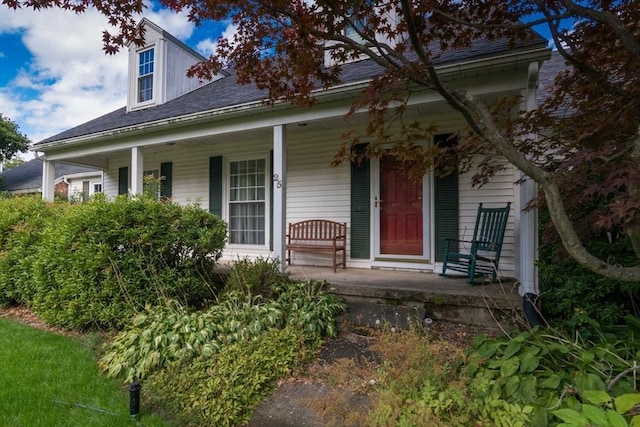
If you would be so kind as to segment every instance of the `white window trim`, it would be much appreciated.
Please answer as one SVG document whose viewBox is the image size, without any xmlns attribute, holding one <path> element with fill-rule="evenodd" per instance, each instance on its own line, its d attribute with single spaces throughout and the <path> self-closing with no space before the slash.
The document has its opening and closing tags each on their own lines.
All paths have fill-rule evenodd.
<svg viewBox="0 0 640 427">
<path fill-rule="evenodd" d="M 231 243 L 229 234 L 227 241 L 227 247 L 234 249 L 270 249 L 271 239 L 270 231 L 271 217 L 271 210 L 269 205 L 271 198 L 271 178 L 272 174 L 270 162 L 270 156 L 269 152 L 260 151 L 241 155 L 224 157 L 223 166 L 223 188 L 224 192 L 223 196 L 222 217 L 229 225 L 230 221 L 230 163 L 235 162 L 249 160 L 258 160 L 263 159 L 265 162 L 265 233 L 264 244 L 245 244 Z"/>
<path fill-rule="evenodd" d="M 105 192 L 104 191 L 104 187 L 102 182 L 91 181 L 90 186 L 91 184 L 91 195 L 101 193 Z M 99 185 L 100 187 L 100 191 L 96 191 L 96 186 Z"/>
<path fill-rule="evenodd" d="M 155 43 L 149 45 L 136 50 L 135 51 L 135 59 L 134 76 L 132 77 L 133 91 L 133 105 L 131 111 L 144 108 L 157 104 L 158 96 L 157 90 L 158 86 L 158 56 L 159 52 Z M 150 100 L 139 102 L 139 80 L 140 54 L 143 52 L 154 49 L 154 70 L 152 75 L 153 77 L 152 96 Z"/>
</svg>

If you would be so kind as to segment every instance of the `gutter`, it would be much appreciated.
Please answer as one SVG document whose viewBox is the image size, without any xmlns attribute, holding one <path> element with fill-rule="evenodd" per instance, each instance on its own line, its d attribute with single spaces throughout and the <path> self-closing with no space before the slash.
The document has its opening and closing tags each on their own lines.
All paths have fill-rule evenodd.
<svg viewBox="0 0 640 427">
<path fill-rule="evenodd" d="M 248 113 L 257 113 L 263 110 L 276 111 L 297 108 L 286 101 L 278 101 L 273 105 L 264 105 L 264 99 L 217 109 L 193 113 L 177 117 L 165 119 L 99 132 L 47 143 L 37 144 L 29 148 L 32 151 L 40 151 L 48 149 L 66 147 L 113 138 L 123 134 L 130 135 L 177 125 L 186 125 L 223 117 L 229 118 L 238 117 Z M 523 52 L 517 52 L 449 64 L 444 64 L 435 68 L 444 77 L 458 75 L 468 71 L 478 71 L 506 65 L 515 66 L 524 64 L 528 65 L 533 61 L 541 61 L 550 57 L 550 50 L 546 46 Z M 357 81 L 336 85 L 327 90 L 317 89 L 310 92 L 317 97 L 319 102 L 336 99 L 341 95 L 348 94 L 366 88 L 371 79 Z"/>
</svg>

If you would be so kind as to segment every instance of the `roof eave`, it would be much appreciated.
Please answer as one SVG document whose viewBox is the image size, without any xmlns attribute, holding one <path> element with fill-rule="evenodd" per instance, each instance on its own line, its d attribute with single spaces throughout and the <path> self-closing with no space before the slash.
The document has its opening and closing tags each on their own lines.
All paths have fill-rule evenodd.
<svg viewBox="0 0 640 427">
<path fill-rule="evenodd" d="M 277 102 L 273 105 L 265 104 L 264 100 L 251 102 L 164 119 L 80 136 L 66 139 L 33 145 L 29 149 L 33 151 L 42 151 L 62 147 L 68 147 L 91 142 L 102 142 L 123 135 L 133 135 L 170 126 L 184 126 L 217 118 L 229 118 L 258 113 L 267 109 L 272 112 L 274 108 L 283 110 L 295 108 L 290 102 L 286 101 Z M 515 67 L 519 65 L 525 66 L 534 61 L 542 61 L 550 58 L 551 50 L 547 47 L 542 45 L 538 48 L 513 51 L 501 55 L 443 64 L 435 68 L 443 78 L 452 77 L 471 71 L 479 71 L 509 65 Z M 369 84 L 370 78 L 334 86 L 329 89 L 317 89 L 312 92 L 320 102 L 328 102 L 362 90 Z"/>
</svg>

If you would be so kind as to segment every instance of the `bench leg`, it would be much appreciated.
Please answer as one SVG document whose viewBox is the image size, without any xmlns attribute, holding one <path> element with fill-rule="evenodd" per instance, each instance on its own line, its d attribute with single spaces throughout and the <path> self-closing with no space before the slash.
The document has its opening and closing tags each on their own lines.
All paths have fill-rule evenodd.
<svg viewBox="0 0 640 427">
<path fill-rule="evenodd" d="M 333 253 L 333 272 L 336 273 L 337 271 L 337 264 L 336 266 L 337 258 L 337 251 L 334 250 L 332 253 Z"/>
</svg>

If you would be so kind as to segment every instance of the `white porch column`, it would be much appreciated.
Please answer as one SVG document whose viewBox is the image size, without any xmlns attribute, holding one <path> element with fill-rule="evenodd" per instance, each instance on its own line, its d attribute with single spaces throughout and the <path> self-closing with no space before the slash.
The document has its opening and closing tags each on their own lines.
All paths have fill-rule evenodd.
<svg viewBox="0 0 640 427">
<path fill-rule="evenodd" d="M 537 209 L 526 211 L 523 210 L 529 201 L 533 199 L 537 193 L 537 184 L 532 180 L 522 173 L 521 177 L 523 181 L 520 187 L 520 198 L 519 202 L 520 216 L 520 226 L 519 245 L 520 259 L 519 263 L 520 277 L 519 276 L 520 286 L 519 291 L 520 295 L 524 295 L 528 293 L 539 294 L 536 263 L 537 259 L 538 241 L 538 220 Z M 536 109 L 536 91 L 537 87 L 539 66 L 538 62 L 532 62 L 529 66 L 529 74 L 525 96 L 525 110 L 530 111 Z"/>
<path fill-rule="evenodd" d="M 278 125 L 273 127 L 273 169 L 272 174 L 274 195 L 273 193 L 273 235 L 271 236 L 273 240 L 273 254 L 281 261 L 281 269 L 284 270 L 286 266 L 286 181 L 287 183 L 286 168 L 287 163 L 286 154 L 287 150 L 286 141 L 286 127 L 283 125 Z"/>
<path fill-rule="evenodd" d="M 53 161 L 45 160 L 43 162 L 42 185 L 42 196 L 43 200 L 50 202 L 54 202 L 55 190 L 55 164 Z"/>
<path fill-rule="evenodd" d="M 142 151 L 139 147 L 133 147 L 131 150 L 131 195 L 143 194 L 143 169 L 144 159 Z"/>
</svg>

